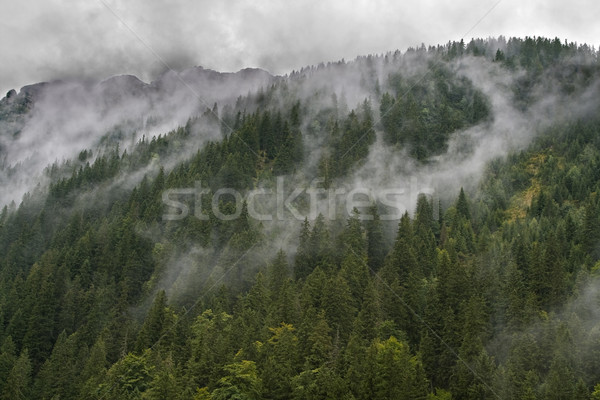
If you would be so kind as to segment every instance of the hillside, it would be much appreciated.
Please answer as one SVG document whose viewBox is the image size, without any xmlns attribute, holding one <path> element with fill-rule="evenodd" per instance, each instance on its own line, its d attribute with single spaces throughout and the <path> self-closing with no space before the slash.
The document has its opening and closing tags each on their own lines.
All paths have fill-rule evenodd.
<svg viewBox="0 0 600 400">
<path fill-rule="evenodd" d="M 168 72 L 149 84 L 127 75 L 96 82 L 60 81 L 27 86 L 0 99 L 0 202 L 5 205 L 0 214 L 0 398 L 183 399 L 373 399 L 600 399 L 600 263 L 600 64 L 595 49 L 554 39 L 502 37 L 392 52 L 314 66 L 281 77 L 250 69 L 228 74 L 200 68 Z"/>
</svg>

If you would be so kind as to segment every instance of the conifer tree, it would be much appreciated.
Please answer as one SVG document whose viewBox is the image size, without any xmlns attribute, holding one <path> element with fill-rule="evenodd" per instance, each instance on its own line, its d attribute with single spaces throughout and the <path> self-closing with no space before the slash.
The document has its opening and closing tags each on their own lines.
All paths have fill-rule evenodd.
<svg viewBox="0 0 600 400">
<path fill-rule="evenodd" d="M 3 400 L 24 400 L 30 398 L 31 382 L 32 367 L 27 350 L 23 350 L 13 366 L 6 379 L 6 383 L 4 387 L 4 390 L 0 397 Z"/>
<path fill-rule="evenodd" d="M 367 220 L 365 229 L 367 236 L 367 245 L 368 247 L 367 252 L 369 268 L 373 271 L 378 271 L 383 265 L 386 254 L 386 248 L 382 225 L 377 207 L 374 203 L 369 209 L 369 215 L 372 219 Z"/>
</svg>

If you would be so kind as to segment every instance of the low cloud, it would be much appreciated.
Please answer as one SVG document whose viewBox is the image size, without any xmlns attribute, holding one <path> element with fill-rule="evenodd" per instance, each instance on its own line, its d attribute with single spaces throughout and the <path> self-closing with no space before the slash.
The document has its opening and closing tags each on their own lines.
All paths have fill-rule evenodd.
<svg viewBox="0 0 600 400">
<path fill-rule="evenodd" d="M 154 52 L 174 70 L 198 65 L 222 71 L 234 71 L 246 67 L 261 67 L 275 74 L 283 74 L 306 65 L 399 49 L 426 44 L 445 43 L 449 40 L 459 40 L 464 34 L 467 41 L 472 37 L 542 35 L 597 45 L 600 29 L 594 18 L 600 13 L 600 4 L 581 0 L 571 1 L 568 6 L 561 1 L 501 2 L 488 14 L 496 2 L 475 2 L 464 0 L 452 3 L 439 3 L 432 0 L 401 2 L 384 0 L 355 2 L 303 0 L 295 3 L 276 1 L 247 3 L 240 0 L 221 2 L 202 0 L 191 2 L 180 0 L 165 2 L 102 0 L 87 2 L 69 2 L 62 0 L 37 0 L 25 3 L 3 2 L 0 6 L 3 22 L 0 26 L 0 45 L 3 61 L 0 67 L 0 93 L 34 82 L 63 78 L 100 78 L 123 73 L 135 75 L 145 81 L 150 81 L 167 68 Z"/>
</svg>

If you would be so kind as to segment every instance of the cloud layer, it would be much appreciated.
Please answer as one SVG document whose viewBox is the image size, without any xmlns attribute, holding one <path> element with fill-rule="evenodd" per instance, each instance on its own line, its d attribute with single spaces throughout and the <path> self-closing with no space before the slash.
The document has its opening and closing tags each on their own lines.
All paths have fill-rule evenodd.
<svg viewBox="0 0 600 400">
<path fill-rule="evenodd" d="M 306 65 L 415 46 L 421 43 L 434 44 L 470 37 L 542 35 L 597 45 L 600 27 L 594 20 L 600 13 L 600 3 L 581 0 L 573 0 L 567 4 L 559 0 L 522 2 L 503 0 L 486 16 L 497 0 L 478 2 L 467 0 L 441 4 L 432 0 L 403 2 L 383 0 L 353 2 L 304 0 L 293 2 L 278 0 L 255 2 L 236 0 L 221 2 L 203 0 L 187 1 L 98 0 L 87 2 L 75 2 L 63 0 L 34 0 L 26 3 L 2 2 L 0 9 L 4 21 L 0 26 L 0 45 L 3 61 L 0 65 L 0 94 L 29 83 L 60 78 L 87 77 L 97 79 L 123 73 L 133 74 L 148 82 L 166 68 L 157 55 L 175 70 L 198 65 L 223 71 L 234 71 L 246 67 L 260 67 L 276 74 L 283 74 Z"/>
</svg>

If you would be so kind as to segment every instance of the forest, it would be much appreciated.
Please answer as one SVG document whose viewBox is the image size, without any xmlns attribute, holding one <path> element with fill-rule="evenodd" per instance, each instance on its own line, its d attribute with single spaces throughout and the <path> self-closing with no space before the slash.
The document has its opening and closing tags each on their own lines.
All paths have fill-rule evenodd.
<svg viewBox="0 0 600 400">
<path fill-rule="evenodd" d="M 71 158 L 47 164 L 42 179 L 17 202 L 6 204 L 0 213 L 0 399 L 493 399 L 600 399 L 600 61 L 594 48 L 555 39 L 525 37 L 461 41 L 303 68 L 226 104 L 205 105 L 175 129 L 148 137 L 140 131 L 134 144 L 127 144 L 131 121 L 117 124 L 92 147 L 82 148 Z M 211 209 L 209 195 L 200 202 L 209 217 L 165 220 L 164 191 L 202 184 L 211 194 L 228 187 L 245 194 L 255 188 L 273 188 L 279 176 L 292 186 L 305 188 L 316 178 L 325 190 L 351 184 L 372 169 L 371 183 L 387 172 L 398 179 L 435 172 L 442 183 L 435 195 L 421 192 L 396 221 L 384 219 L 385 205 L 375 201 L 367 207 L 302 220 L 256 221 L 245 202 L 221 195 L 218 215 L 234 215 L 241 206 L 237 218 L 220 218 Z M 18 138 L 18 123 L 36 110 L 35 98 L 12 95 L 0 101 L 0 119 L 11 126 L 10 137 Z M 541 116 L 521 131 L 502 119 L 500 89 L 486 87 L 470 69 L 484 69 L 499 78 L 514 116 Z M 456 157 L 480 169 L 467 178 L 451 170 Z M 341 92 L 326 83 L 331 76 L 356 77 Z M 492 153 L 500 135 L 508 135 L 506 151 Z M 1 165 L 5 176 L 19 175 L 21 165 Z M 307 214 L 307 199 L 301 196 L 296 207 Z M 401 162 L 384 159 L 393 153 Z M 479 157 L 481 148 L 492 156 Z"/>
</svg>

